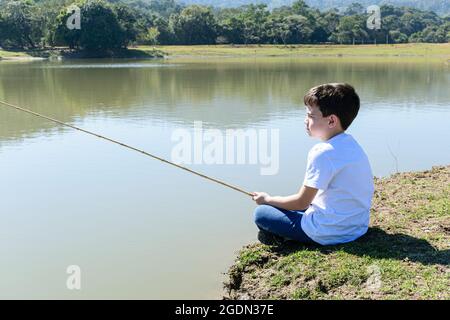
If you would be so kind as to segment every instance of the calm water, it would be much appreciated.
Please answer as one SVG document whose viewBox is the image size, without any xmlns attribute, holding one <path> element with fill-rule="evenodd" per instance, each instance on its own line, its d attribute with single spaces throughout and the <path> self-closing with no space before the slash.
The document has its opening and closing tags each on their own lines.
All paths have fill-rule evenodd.
<svg viewBox="0 0 450 320">
<path fill-rule="evenodd" d="M 106 142 L 0 106 L 0 298 L 220 298 L 223 276 L 240 247 L 256 239 L 256 229 L 252 221 L 253 202 L 244 195 Z M 450 71 L 444 64 L 403 60 L 350 60 L 330 58 L 266 59 L 225 60 L 109 61 L 0 63 L 0 99 L 23 106 L 70 123 L 117 139 L 169 159 L 175 143 L 170 139 L 174 130 L 181 128 L 193 131 L 194 121 L 203 121 L 204 128 L 227 129 L 280 129 L 280 159 L 278 175 L 261 176 L 259 165 L 191 165 L 192 168 L 251 190 L 259 190 L 277 194 L 290 194 L 296 191 L 303 179 L 307 152 L 314 143 L 304 132 L 302 96 L 309 87 L 326 82 L 348 82 L 355 85 L 362 99 L 361 112 L 349 131 L 367 151 L 375 176 L 384 176 L 397 171 L 419 170 L 449 163 Z M 81 269 L 81 291 L 71 291 L 66 288 L 66 267 L 77 264 Z"/>
</svg>

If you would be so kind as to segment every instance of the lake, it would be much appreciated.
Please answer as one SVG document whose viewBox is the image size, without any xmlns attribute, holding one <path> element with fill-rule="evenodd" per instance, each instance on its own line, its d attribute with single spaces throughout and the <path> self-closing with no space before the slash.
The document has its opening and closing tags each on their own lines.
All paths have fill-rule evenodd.
<svg viewBox="0 0 450 320">
<path fill-rule="evenodd" d="M 256 240 L 257 230 L 252 220 L 253 201 L 247 196 L 168 165 L 71 129 L 0 105 L 0 256 L 0 298 L 46 299 L 50 298 L 73 299 L 108 298 L 117 299 L 212 299 L 221 297 L 224 275 L 241 247 Z M 223 164 L 191 163 L 188 167 L 251 191 L 266 191 L 272 194 L 285 195 L 295 193 L 303 181 L 307 151 L 317 142 L 306 135 L 303 122 L 305 114 L 303 95 L 310 87 L 327 82 L 347 82 L 355 86 L 362 100 L 360 113 L 348 132 L 356 138 L 369 155 L 374 175 L 385 176 L 399 171 L 422 170 L 449 163 L 450 69 L 442 63 L 408 58 L 284 58 L 280 58 L 131 60 L 104 60 L 9 62 L 0 62 L 0 99 L 124 142 L 170 160 L 176 143 L 172 135 L 178 130 L 194 133 L 194 123 L 201 123 L 205 130 L 213 129 L 227 138 L 227 130 L 279 130 L 279 161 L 275 175 L 261 175 L 261 164 Z M 67 268 L 73 265 L 79 266 L 81 273 L 81 290 L 69 290 L 66 285 L 68 277 Z"/>
</svg>

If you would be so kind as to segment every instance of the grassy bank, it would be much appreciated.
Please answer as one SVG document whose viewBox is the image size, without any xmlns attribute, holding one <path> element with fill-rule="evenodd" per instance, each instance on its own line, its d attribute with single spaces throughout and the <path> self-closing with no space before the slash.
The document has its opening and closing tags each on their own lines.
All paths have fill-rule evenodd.
<svg viewBox="0 0 450 320">
<path fill-rule="evenodd" d="M 10 60 L 29 59 L 34 57 L 29 54 L 29 53 L 22 51 L 24 52 L 16 51 L 9 51 L 0 49 L 0 60 Z"/>
<path fill-rule="evenodd" d="M 274 45 L 253 45 L 245 46 L 241 45 L 235 46 L 231 45 L 191 46 L 154 46 L 158 49 L 173 57 L 182 56 L 229 56 L 234 57 L 257 56 L 359 56 L 364 57 L 379 56 L 394 57 L 398 56 L 427 57 L 447 60 L 450 59 L 450 44 L 420 44 L 376 45 L 294 45 L 290 46 Z M 140 46 L 136 48 L 145 51 L 154 47 Z"/>
<path fill-rule="evenodd" d="M 70 50 L 67 48 L 53 48 L 49 49 L 20 51 L 14 51 L 0 50 L 0 60 L 22 60 L 45 59 L 51 58 L 74 59 L 83 59 L 104 58 L 135 59 L 156 58 L 160 58 L 164 57 L 164 53 L 157 49 L 153 48 L 147 48 L 146 50 L 134 49 L 136 48 L 125 49 L 103 52 L 89 52 L 77 50 Z"/>
<path fill-rule="evenodd" d="M 225 298 L 240 299 L 429 299 L 450 299 L 450 165 L 422 172 L 396 174 L 384 179 L 375 179 L 376 190 L 371 215 L 371 225 L 368 233 L 353 243 L 327 247 L 308 245 L 287 244 L 280 246 L 270 246 L 259 244 L 252 244 L 241 250 L 235 263 L 229 270 L 229 281 L 225 283 L 226 293 Z"/>
<path fill-rule="evenodd" d="M 112 54 L 103 57 L 124 58 L 173 57 L 200 57 L 282 57 L 284 56 L 301 57 L 313 56 L 324 57 L 411 57 L 424 58 L 443 61 L 450 64 L 450 44 L 428 44 L 420 43 L 418 44 L 378 45 L 292 45 L 285 46 L 279 45 L 223 45 L 175 46 L 138 46 Z M 56 49 L 43 50 L 25 51 L 21 52 L 0 50 L 0 59 L 9 60 L 31 59 L 37 57 L 44 58 L 55 57 L 78 58 L 91 58 L 91 55 L 86 55 L 81 52 L 71 52 L 64 48 L 54 48 Z"/>
</svg>

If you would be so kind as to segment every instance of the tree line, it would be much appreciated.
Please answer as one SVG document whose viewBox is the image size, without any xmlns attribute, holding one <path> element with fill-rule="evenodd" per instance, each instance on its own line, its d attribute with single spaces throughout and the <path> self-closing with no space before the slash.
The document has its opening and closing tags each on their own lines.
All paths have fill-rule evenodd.
<svg viewBox="0 0 450 320">
<path fill-rule="evenodd" d="M 305 0 L 306 3 L 312 7 L 321 8 L 321 10 L 326 10 L 334 8 L 346 8 L 356 1 L 366 7 L 373 5 L 380 5 L 387 2 L 393 5 L 400 6 L 406 6 L 433 11 L 441 15 L 450 14 L 450 2 L 446 0 L 373 0 Z M 247 5 L 251 3 L 262 3 L 267 4 L 269 8 L 279 7 L 279 6 L 292 4 L 293 0 L 182 0 L 183 3 L 190 4 L 198 4 L 215 6 L 220 8 L 231 7 L 238 7 L 243 5 Z"/>
<path fill-rule="evenodd" d="M 372 30 L 367 28 L 366 23 L 369 15 L 361 4 L 354 3 L 345 10 L 341 11 L 334 9 L 323 11 L 310 7 L 302 0 L 298 0 L 289 6 L 284 6 L 269 10 L 265 4 L 252 4 L 234 8 L 217 8 L 208 6 L 194 5 L 186 6 L 172 0 L 0 0 L 0 47 L 8 49 L 32 49 L 65 46 L 75 49 L 98 51 L 125 48 L 130 45 L 140 44 L 161 45 L 177 44 L 183 45 L 218 44 L 302 44 L 333 43 L 338 44 L 426 42 L 441 43 L 450 41 L 450 16 L 442 17 L 431 11 L 425 11 L 414 8 L 381 5 L 381 30 Z M 69 29 L 66 24 L 68 19 L 74 14 L 66 9 L 74 3 L 81 11 L 81 29 Z"/>
</svg>

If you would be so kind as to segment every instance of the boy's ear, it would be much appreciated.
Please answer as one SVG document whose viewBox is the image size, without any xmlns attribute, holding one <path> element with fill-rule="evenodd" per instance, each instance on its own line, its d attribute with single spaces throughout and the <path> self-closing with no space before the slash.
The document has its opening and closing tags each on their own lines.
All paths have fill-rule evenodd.
<svg viewBox="0 0 450 320">
<path fill-rule="evenodd" d="M 330 128 L 333 128 L 338 125 L 339 121 L 338 117 L 335 115 L 333 114 L 329 116 L 328 120 L 328 124 Z"/>
</svg>

